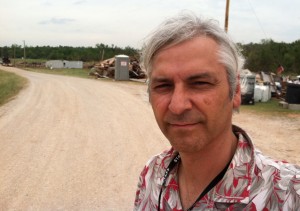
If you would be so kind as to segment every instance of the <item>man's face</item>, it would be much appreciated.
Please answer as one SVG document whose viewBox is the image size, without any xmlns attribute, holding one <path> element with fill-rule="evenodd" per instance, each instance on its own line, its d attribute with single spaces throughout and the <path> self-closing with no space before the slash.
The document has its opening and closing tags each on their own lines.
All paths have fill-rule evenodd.
<svg viewBox="0 0 300 211">
<path fill-rule="evenodd" d="M 152 73 L 150 77 L 150 100 L 158 125 L 173 147 L 178 151 L 195 152 L 203 149 L 211 143 L 226 137 L 231 133 L 231 124 L 233 108 L 237 108 L 240 104 L 240 91 L 239 87 L 233 99 L 229 99 L 229 86 L 226 71 L 223 65 L 219 63 L 218 50 L 219 46 L 212 38 L 198 37 L 174 46 L 160 50 L 154 57 Z"/>
</svg>

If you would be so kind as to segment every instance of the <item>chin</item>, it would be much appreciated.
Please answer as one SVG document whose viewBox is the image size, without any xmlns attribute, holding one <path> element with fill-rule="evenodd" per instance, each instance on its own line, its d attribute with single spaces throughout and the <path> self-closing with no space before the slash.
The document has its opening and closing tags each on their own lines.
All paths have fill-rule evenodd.
<svg viewBox="0 0 300 211">
<path fill-rule="evenodd" d="M 199 138 L 195 139 L 197 138 L 178 137 L 174 138 L 168 138 L 168 139 L 170 143 L 175 150 L 179 152 L 195 152 L 199 151 L 204 148 L 205 144 L 204 145 L 203 141 L 199 140 Z"/>
</svg>

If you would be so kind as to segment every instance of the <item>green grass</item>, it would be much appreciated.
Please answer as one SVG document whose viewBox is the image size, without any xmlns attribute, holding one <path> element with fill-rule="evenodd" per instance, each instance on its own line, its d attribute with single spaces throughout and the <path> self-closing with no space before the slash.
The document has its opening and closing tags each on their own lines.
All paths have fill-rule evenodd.
<svg viewBox="0 0 300 211">
<path fill-rule="evenodd" d="M 44 73 L 61 75 L 72 76 L 84 78 L 90 78 L 92 77 L 88 75 L 90 70 L 86 69 L 69 69 L 65 68 L 57 69 L 51 69 L 44 67 L 24 67 L 23 63 L 25 60 L 27 64 L 38 63 L 44 63 L 48 60 L 44 59 L 25 59 L 27 60 L 19 59 L 11 59 L 11 63 L 20 68 L 26 70 L 34 72 Z M 95 62 L 90 62 L 93 63 Z"/>
<path fill-rule="evenodd" d="M 38 62 L 43 63 L 47 61 L 47 59 L 29 59 L 31 58 L 24 60 L 25 59 L 15 58 L 17 59 L 12 58 L 10 59 L 12 63 L 15 62 L 17 64 L 21 63 L 25 61 L 28 63 Z"/>
<path fill-rule="evenodd" d="M 0 105 L 2 105 L 7 102 L 11 99 L 16 95 L 17 95 L 22 88 L 27 85 L 27 79 L 24 78 L 13 73 L 7 72 L 0 70 Z"/>
<path fill-rule="evenodd" d="M 253 112 L 259 114 L 275 115 L 277 116 L 282 115 L 293 114 L 300 115 L 300 111 L 299 110 L 295 111 L 288 109 L 282 108 L 279 104 L 280 100 L 275 98 L 271 98 L 271 100 L 267 102 L 256 102 L 255 105 L 242 105 L 240 108 L 241 111 L 246 111 Z"/>
<path fill-rule="evenodd" d="M 51 69 L 53 70 L 46 68 L 25 68 L 25 70 L 42 73 L 53 74 L 61 75 L 72 76 L 84 78 L 90 78 L 92 77 L 88 75 L 89 71 L 90 70 L 84 69 L 65 69 L 67 68 L 59 69 Z"/>
</svg>

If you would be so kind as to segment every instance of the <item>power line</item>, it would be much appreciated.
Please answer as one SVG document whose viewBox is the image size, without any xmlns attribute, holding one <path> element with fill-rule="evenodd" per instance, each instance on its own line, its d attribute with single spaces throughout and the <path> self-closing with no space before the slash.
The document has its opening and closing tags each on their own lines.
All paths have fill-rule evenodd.
<svg viewBox="0 0 300 211">
<path fill-rule="evenodd" d="M 248 0 L 248 2 L 252 11 L 254 14 L 256 18 L 258 23 L 259 23 L 261 29 L 265 37 L 266 39 L 267 37 L 266 32 L 265 31 L 260 20 L 259 19 L 251 3 L 250 4 L 250 0 Z"/>
</svg>

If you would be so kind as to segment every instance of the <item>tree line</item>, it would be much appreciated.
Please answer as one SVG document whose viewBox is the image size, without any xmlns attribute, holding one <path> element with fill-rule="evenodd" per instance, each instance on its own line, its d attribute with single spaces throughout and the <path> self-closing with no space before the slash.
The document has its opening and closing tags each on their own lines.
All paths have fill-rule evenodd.
<svg viewBox="0 0 300 211">
<path fill-rule="evenodd" d="M 300 75 L 300 40 L 291 43 L 275 42 L 271 39 L 264 39 L 259 43 L 252 43 L 244 45 L 238 44 L 246 60 L 245 67 L 246 68 L 254 72 L 264 71 L 267 72 L 271 71 L 272 72 L 276 72 L 278 66 L 282 66 L 284 69 L 284 73 Z"/>
<path fill-rule="evenodd" d="M 100 44 L 96 44 L 95 47 L 81 47 L 59 46 L 55 47 L 47 46 L 25 46 L 25 52 L 23 46 L 19 45 L 14 45 L 10 46 L 0 47 L 1 57 L 17 58 L 35 59 L 52 60 L 79 60 L 84 62 L 105 60 L 106 59 L 114 57 L 116 55 L 122 54 L 134 57 L 138 56 L 138 50 L 128 46 L 124 48 L 119 47 L 114 45 L 106 45 L 102 43 Z"/>
<path fill-rule="evenodd" d="M 89 61 L 99 61 L 114 57 L 116 55 L 124 54 L 138 59 L 139 55 L 139 50 L 128 46 L 123 48 L 113 45 L 107 45 L 102 43 L 94 45 L 96 47 L 81 47 L 59 46 L 55 47 L 47 46 L 38 46 L 34 47 L 26 45 L 24 53 L 24 46 L 16 45 L 0 47 L 1 57 L 20 58 L 24 57 L 32 59 L 39 59 L 52 60 L 56 59 L 63 60 L 78 60 L 86 62 Z M 284 73 L 300 75 L 300 40 L 291 43 L 275 42 L 271 39 L 265 39 L 258 43 L 253 43 L 245 44 L 237 43 L 246 60 L 244 67 L 254 72 L 264 71 L 267 72 L 276 72 L 277 67 L 280 65 L 284 67 Z"/>
</svg>

